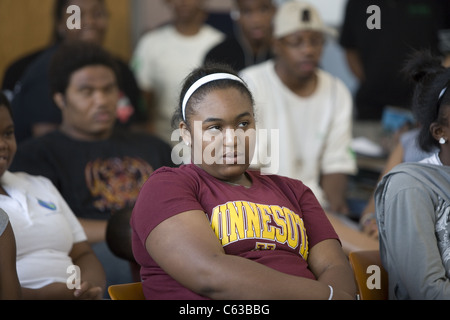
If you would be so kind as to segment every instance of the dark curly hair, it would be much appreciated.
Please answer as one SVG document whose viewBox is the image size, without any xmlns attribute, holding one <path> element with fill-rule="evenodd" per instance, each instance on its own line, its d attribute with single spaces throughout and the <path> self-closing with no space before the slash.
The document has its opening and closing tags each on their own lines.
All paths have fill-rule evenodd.
<svg viewBox="0 0 450 320">
<path fill-rule="evenodd" d="M 115 74 L 117 83 L 120 83 L 120 73 L 115 58 L 101 47 L 95 44 L 82 41 L 75 41 L 77 42 L 61 43 L 52 58 L 49 69 L 50 87 L 52 95 L 56 93 L 65 93 L 69 83 L 71 75 L 78 70 L 87 66 L 100 65 L 110 68 Z"/>
<path fill-rule="evenodd" d="M 418 51 L 412 55 L 405 65 L 404 70 L 415 83 L 415 86 L 412 99 L 412 110 L 416 119 L 421 126 L 420 132 L 418 138 L 418 144 L 424 151 L 429 152 L 435 147 L 439 147 L 439 143 L 434 138 L 430 131 L 430 125 L 434 123 L 445 125 L 449 119 L 445 119 L 443 110 L 450 105 L 450 87 L 441 98 L 439 96 L 443 89 L 450 86 L 450 69 L 442 66 L 441 59 L 433 55 L 428 51 Z"/>
</svg>

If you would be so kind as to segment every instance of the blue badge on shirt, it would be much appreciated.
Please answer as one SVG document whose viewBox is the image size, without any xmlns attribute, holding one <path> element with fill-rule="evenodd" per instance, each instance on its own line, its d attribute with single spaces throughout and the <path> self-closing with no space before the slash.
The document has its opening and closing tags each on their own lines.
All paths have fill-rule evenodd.
<svg viewBox="0 0 450 320">
<path fill-rule="evenodd" d="M 57 210 L 56 209 L 56 205 L 54 203 L 50 202 L 48 202 L 41 200 L 38 199 L 38 203 L 42 206 L 53 211 Z"/>
</svg>

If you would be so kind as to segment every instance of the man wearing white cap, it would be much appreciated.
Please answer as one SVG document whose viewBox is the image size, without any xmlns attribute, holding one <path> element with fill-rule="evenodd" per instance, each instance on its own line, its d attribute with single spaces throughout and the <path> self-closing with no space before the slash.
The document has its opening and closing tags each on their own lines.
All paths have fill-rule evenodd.
<svg viewBox="0 0 450 320">
<path fill-rule="evenodd" d="M 288 1 L 280 6 L 274 20 L 274 31 L 273 50 L 275 59 L 244 69 L 241 74 L 248 84 L 254 96 L 256 105 L 256 118 L 260 129 L 279 129 L 279 145 L 271 144 L 271 139 L 260 139 L 258 146 L 260 151 L 256 154 L 259 166 L 267 166 L 278 169 L 275 173 L 299 179 L 313 191 L 323 206 L 332 212 L 349 213 L 346 198 L 347 181 L 348 175 L 356 173 L 356 162 L 350 147 L 352 126 L 352 98 L 350 92 L 341 81 L 318 67 L 326 35 L 333 35 L 334 31 L 325 26 L 316 9 L 307 3 L 298 1 Z M 278 165 L 268 164 L 262 155 L 269 152 L 261 150 L 279 150 L 279 154 L 270 154 L 270 159 L 278 158 Z"/>
</svg>

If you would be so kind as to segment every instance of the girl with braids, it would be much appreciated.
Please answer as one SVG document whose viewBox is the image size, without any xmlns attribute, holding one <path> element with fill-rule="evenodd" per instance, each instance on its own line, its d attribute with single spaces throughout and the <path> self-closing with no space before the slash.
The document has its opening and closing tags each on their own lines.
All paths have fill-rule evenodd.
<svg viewBox="0 0 450 320">
<path fill-rule="evenodd" d="M 380 252 L 383 263 L 389 275 L 389 298 L 394 299 L 450 299 L 450 145 L 450 69 L 443 67 L 438 59 L 425 52 L 419 52 L 408 62 L 406 69 L 416 84 L 413 96 L 412 107 L 417 120 L 421 125 L 418 141 L 419 146 L 426 152 L 438 146 L 438 152 L 418 163 L 402 163 L 390 171 L 378 184 L 375 194 L 375 202 L 380 244 Z"/>
</svg>

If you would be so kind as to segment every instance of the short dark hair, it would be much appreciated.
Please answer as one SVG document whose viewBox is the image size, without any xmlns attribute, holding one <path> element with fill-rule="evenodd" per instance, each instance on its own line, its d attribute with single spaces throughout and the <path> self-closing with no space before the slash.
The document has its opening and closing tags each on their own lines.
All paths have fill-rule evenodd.
<svg viewBox="0 0 450 320">
<path fill-rule="evenodd" d="M 87 66 L 100 65 L 110 68 L 115 74 L 117 83 L 119 83 L 120 76 L 116 60 L 104 49 L 98 45 L 89 42 L 77 41 L 76 42 L 64 43 L 60 44 L 51 61 L 49 70 L 50 84 L 50 88 L 52 95 L 56 93 L 65 93 L 70 81 L 71 75 L 78 70 Z"/>
<path fill-rule="evenodd" d="M 10 102 L 6 96 L 1 90 L 0 93 L 0 106 L 5 106 L 8 110 L 12 118 L 12 111 L 11 107 Z"/>
<path fill-rule="evenodd" d="M 210 74 L 219 73 L 228 73 L 238 77 L 238 73 L 233 68 L 226 64 L 209 62 L 204 65 L 193 70 L 185 79 L 180 93 L 178 106 L 172 119 L 172 125 L 175 129 L 180 121 L 183 120 L 182 109 L 182 104 L 184 97 L 191 86 L 198 80 Z M 192 103 L 197 102 L 203 98 L 205 94 L 216 89 L 236 88 L 243 94 L 247 95 L 253 106 L 254 104 L 254 100 L 250 91 L 246 85 L 238 81 L 226 79 L 219 80 L 210 82 L 202 86 L 192 95 L 187 104 L 185 112 L 186 120 L 190 117 L 188 117 L 192 112 Z"/>
<path fill-rule="evenodd" d="M 415 82 L 415 86 L 412 99 L 412 110 L 416 119 L 421 126 L 418 138 L 418 143 L 422 150 L 429 152 L 435 147 L 439 147 L 439 143 L 434 138 L 430 131 L 430 125 L 433 123 L 445 124 L 448 120 L 443 117 L 443 110 L 445 106 L 450 106 L 450 69 L 442 66 L 441 59 L 433 55 L 428 51 L 416 51 L 407 61 L 404 70 L 410 77 Z M 448 88 L 443 96 L 439 100 L 439 95 L 444 88 Z"/>
</svg>

